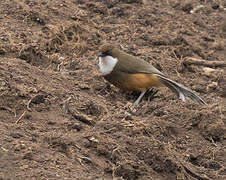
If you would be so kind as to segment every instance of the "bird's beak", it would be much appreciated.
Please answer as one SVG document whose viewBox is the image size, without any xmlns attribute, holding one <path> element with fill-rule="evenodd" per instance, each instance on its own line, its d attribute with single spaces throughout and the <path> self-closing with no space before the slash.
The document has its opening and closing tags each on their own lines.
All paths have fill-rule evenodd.
<svg viewBox="0 0 226 180">
<path fill-rule="evenodd" d="M 104 57 L 104 54 L 101 52 L 99 52 L 98 55 L 98 57 Z"/>
</svg>

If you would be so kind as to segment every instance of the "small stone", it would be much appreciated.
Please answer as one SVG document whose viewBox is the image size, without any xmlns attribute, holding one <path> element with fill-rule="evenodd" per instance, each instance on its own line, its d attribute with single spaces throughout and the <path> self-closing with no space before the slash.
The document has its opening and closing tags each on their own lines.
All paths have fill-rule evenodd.
<svg viewBox="0 0 226 180">
<path fill-rule="evenodd" d="M 89 138 L 90 141 L 97 143 L 99 143 L 98 139 L 96 139 L 96 138 L 92 136 L 92 137 Z"/>
<path fill-rule="evenodd" d="M 203 70 L 203 74 L 209 77 L 210 76 L 216 71 L 215 69 L 207 67 L 204 67 Z"/>
<path fill-rule="evenodd" d="M 28 165 L 24 165 L 23 164 L 22 169 L 26 169 L 30 167 Z"/>
<path fill-rule="evenodd" d="M 218 82 L 213 82 L 207 86 L 207 91 L 215 90 L 217 88 L 218 84 Z"/>
</svg>

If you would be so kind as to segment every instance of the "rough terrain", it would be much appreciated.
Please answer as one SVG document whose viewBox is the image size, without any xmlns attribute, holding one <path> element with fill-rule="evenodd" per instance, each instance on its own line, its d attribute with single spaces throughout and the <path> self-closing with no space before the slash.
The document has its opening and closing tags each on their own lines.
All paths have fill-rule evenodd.
<svg viewBox="0 0 226 180">
<path fill-rule="evenodd" d="M 201 59 L 209 62 L 216 61 L 226 62 L 226 1 L 212 0 L 208 1 L 200 0 L 166 0 L 162 1 L 146 0 L 74 0 L 68 1 L 60 0 L 56 1 L 46 0 L 1 0 L 0 7 L 0 148 L 0 179 L 143 179 L 196 179 L 200 180 L 213 179 L 226 179 L 226 75 L 224 66 L 212 66 L 210 70 L 203 66 L 186 64 L 186 59 L 191 58 Z M 182 102 L 166 88 L 161 88 L 157 97 L 150 101 L 147 97 L 137 107 L 132 105 L 138 95 L 121 91 L 105 82 L 98 69 L 97 51 L 99 46 L 105 42 L 112 43 L 124 51 L 148 61 L 172 79 L 190 88 L 206 101 L 208 105 L 204 106 L 191 101 Z"/>
</svg>

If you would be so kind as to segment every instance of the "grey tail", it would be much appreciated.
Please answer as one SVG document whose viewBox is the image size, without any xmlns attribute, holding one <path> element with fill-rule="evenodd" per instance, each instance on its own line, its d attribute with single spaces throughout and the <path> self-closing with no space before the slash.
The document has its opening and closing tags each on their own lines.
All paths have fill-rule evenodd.
<svg viewBox="0 0 226 180">
<path fill-rule="evenodd" d="M 161 79 L 159 80 L 173 92 L 183 101 L 185 101 L 185 98 L 188 97 L 192 100 L 201 103 L 199 104 L 203 104 L 206 105 L 205 101 L 204 101 L 198 96 L 189 89 L 182 85 L 161 75 L 157 75 L 159 74 L 156 75 Z"/>
</svg>

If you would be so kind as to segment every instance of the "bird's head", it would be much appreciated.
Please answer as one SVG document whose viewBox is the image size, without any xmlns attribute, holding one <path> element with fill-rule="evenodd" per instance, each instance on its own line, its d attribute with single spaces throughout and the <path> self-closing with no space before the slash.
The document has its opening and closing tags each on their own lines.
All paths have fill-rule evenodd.
<svg viewBox="0 0 226 180">
<path fill-rule="evenodd" d="M 112 72 L 118 61 L 117 54 L 118 56 L 118 52 L 114 45 L 109 44 L 106 44 L 102 45 L 99 49 L 98 55 L 99 57 L 99 65 L 98 63 L 101 72 L 105 75 L 110 74 Z"/>
<path fill-rule="evenodd" d="M 113 45 L 109 44 L 106 44 L 102 45 L 99 49 L 98 56 L 101 57 L 111 56 L 114 57 L 113 53 L 114 55 L 113 51 L 115 48 Z"/>
</svg>

